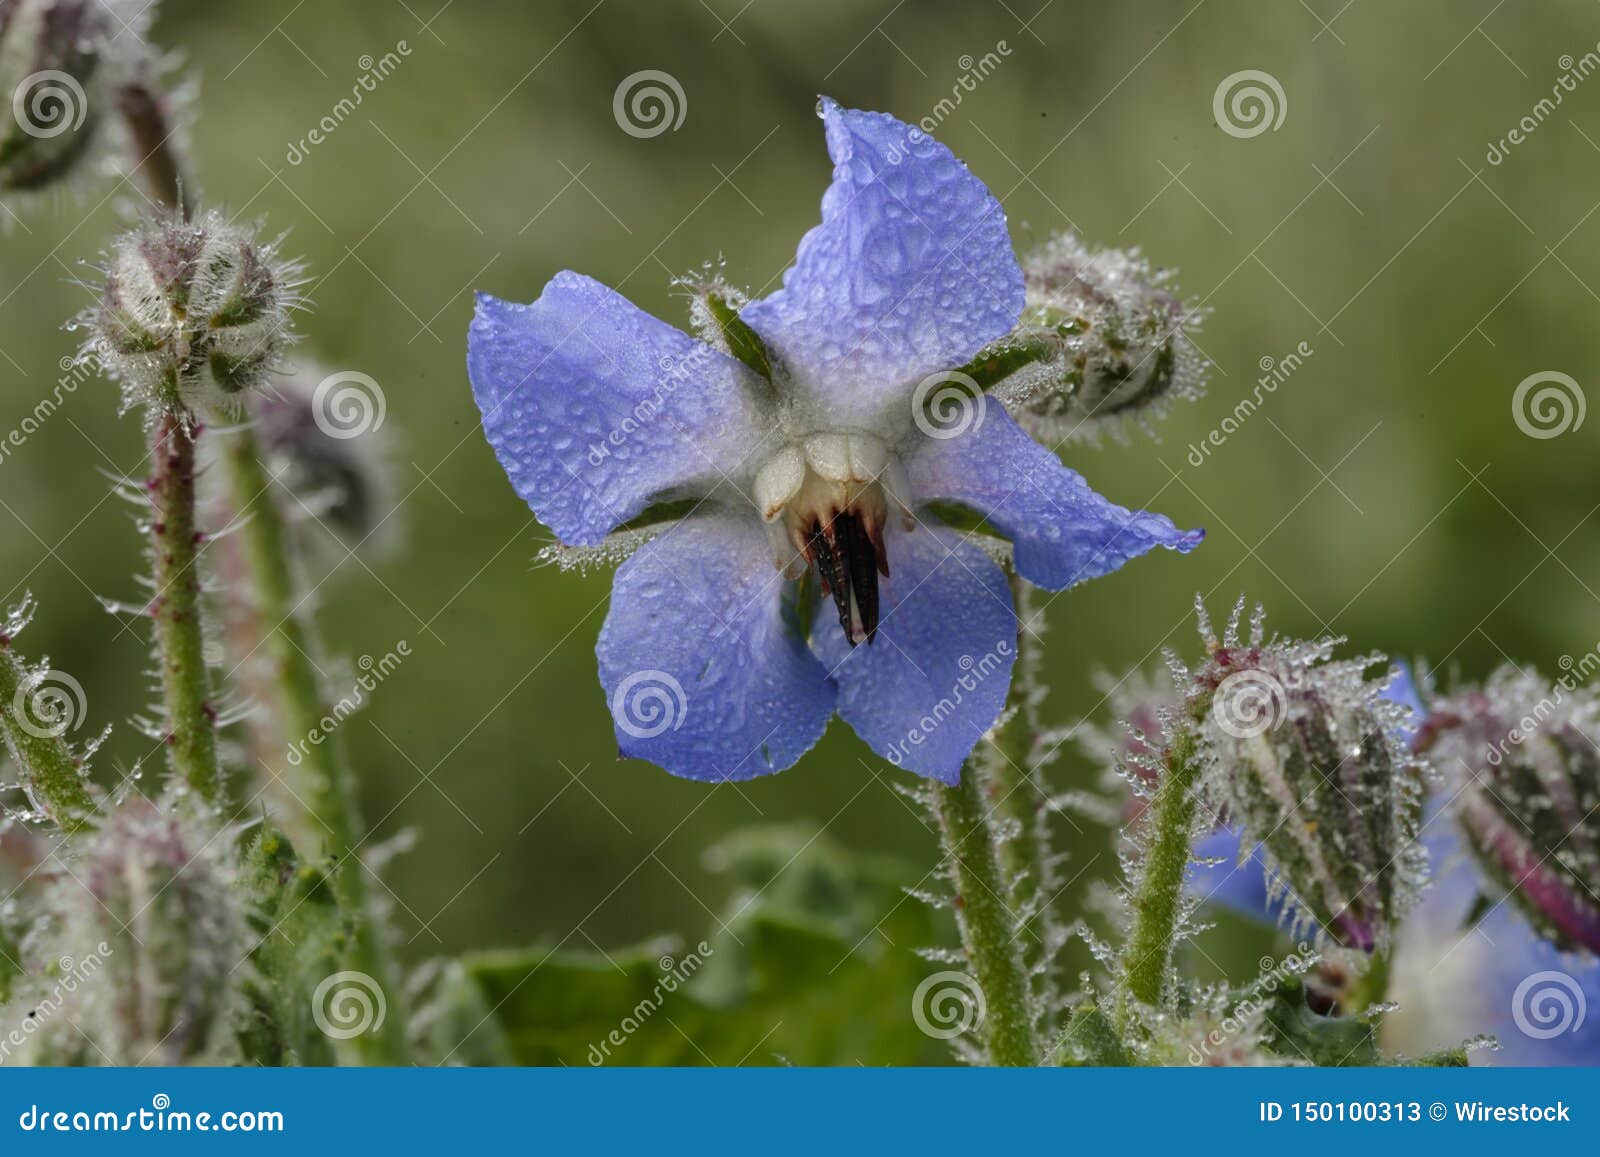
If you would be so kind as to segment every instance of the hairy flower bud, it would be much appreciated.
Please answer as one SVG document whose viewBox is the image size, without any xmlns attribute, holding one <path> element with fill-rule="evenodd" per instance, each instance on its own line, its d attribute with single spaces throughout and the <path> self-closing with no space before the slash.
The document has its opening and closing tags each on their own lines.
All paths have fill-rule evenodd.
<svg viewBox="0 0 1600 1157">
<path fill-rule="evenodd" d="M 1241 599 L 1220 642 L 1200 611 L 1207 656 L 1195 671 L 1175 666 L 1191 715 L 1198 723 L 1209 794 L 1231 823 L 1243 829 L 1242 855 L 1260 846 L 1272 877 L 1270 893 L 1288 896 L 1294 927 L 1313 925 L 1335 943 L 1370 952 L 1386 943 L 1396 922 L 1414 898 L 1426 870 L 1426 855 L 1419 839 L 1423 773 L 1404 736 L 1409 710 L 1382 697 L 1388 678 L 1368 679 L 1365 672 L 1387 660 L 1377 655 L 1333 661 L 1334 639 L 1304 642 L 1264 638 L 1263 611 L 1256 609 L 1247 641 L 1240 638 Z"/>
<path fill-rule="evenodd" d="M 234 412 L 242 394 L 263 384 L 289 339 L 289 312 L 296 304 L 297 266 L 279 258 L 275 242 L 261 242 L 253 229 L 237 227 L 212 211 L 191 222 L 171 215 L 145 224 L 119 238 L 110 254 L 101 298 L 88 319 L 95 329 L 91 349 L 123 383 L 126 405 Z"/>
<path fill-rule="evenodd" d="M 91 1043 L 87 1063 L 168 1064 L 226 1059 L 248 945 L 241 903 L 226 858 L 229 840 L 187 814 L 182 801 L 167 799 L 155 804 L 135 794 L 93 838 L 83 861 L 55 885 L 61 952 L 81 957 L 97 944 L 103 973 L 87 986 L 73 1022 Z"/>
<path fill-rule="evenodd" d="M 1507 894 L 1540 933 L 1559 948 L 1600 954 L 1600 812 L 1600 698 L 1569 676 L 1551 686 L 1532 674 L 1505 667 L 1480 690 L 1461 691 L 1434 704 L 1419 739 L 1452 786 L 1447 794 L 1468 846 L 1489 881 Z"/>
<path fill-rule="evenodd" d="M 270 472 L 294 497 L 285 506 L 285 515 L 293 524 L 312 520 L 344 538 L 360 541 L 376 530 L 384 485 L 381 455 L 374 442 L 380 434 L 375 428 L 356 438 L 330 418 L 331 394 L 325 384 L 335 379 L 318 369 L 308 367 L 272 377 L 264 388 L 253 394 L 248 404 Z"/>
<path fill-rule="evenodd" d="M 1003 361 L 1008 347 L 1025 348 L 1043 342 L 1053 355 L 1026 365 L 999 384 L 994 394 L 1025 427 L 1046 441 L 1095 436 L 1108 426 L 1117 433 L 1130 417 L 1147 427 L 1172 399 L 1199 397 L 1207 363 L 1189 339 L 1201 320 L 1173 291 L 1170 272 L 1153 269 L 1137 250 L 1091 249 L 1071 233 L 1056 236 L 1024 262 L 1026 302 L 1019 329 L 985 352 Z"/>
<path fill-rule="evenodd" d="M 0 163 L 0 194 L 35 192 L 54 185 L 84 169 L 105 150 L 99 145 L 115 115 L 116 89 L 120 81 L 148 63 L 142 37 L 151 5 L 132 6 L 121 0 L 0 0 Z"/>
</svg>

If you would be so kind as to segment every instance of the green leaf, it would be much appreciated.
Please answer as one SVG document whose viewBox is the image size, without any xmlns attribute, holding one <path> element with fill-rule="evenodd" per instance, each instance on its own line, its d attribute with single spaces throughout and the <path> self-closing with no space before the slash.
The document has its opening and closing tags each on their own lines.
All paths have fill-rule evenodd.
<svg viewBox="0 0 1600 1157">
<path fill-rule="evenodd" d="M 850 853 L 809 828 L 773 827 L 740 832 L 708 852 L 708 862 L 735 885 L 721 922 L 705 938 L 691 944 L 665 936 L 610 953 L 540 948 L 474 954 L 444 968 L 445 980 L 425 1009 L 428 1035 L 445 1063 L 669 1065 L 806 1064 L 926 1064 L 949 1060 L 946 1046 L 917 1029 L 910 1002 L 917 983 L 933 969 L 913 949 L 934 942 L 934 914 L 901 890 L 917 876 L 892 858 Z"/>
</svg>

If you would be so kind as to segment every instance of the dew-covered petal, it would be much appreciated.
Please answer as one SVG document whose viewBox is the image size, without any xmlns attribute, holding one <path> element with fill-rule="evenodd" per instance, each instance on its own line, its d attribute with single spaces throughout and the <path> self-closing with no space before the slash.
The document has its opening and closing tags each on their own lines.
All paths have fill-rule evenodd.
<svg viewBox="0 0 1600 1157">
<path fill-rule="evenodd" d="M 788 370 L 796 388 L 836 425 L 871 425 L 885 411 L 909 421 L 910 389 L 929 374 L 961 366 L 986 343 L 1011 331 L 1023 305 L 1023 279 L 1007 230 L 1004 210 L 986 187 L 942 143 L 886 114 L 844 109 L 825 97 L 820 107 L 835 176 L 822 201 L 822 224 L 807 232 L 779 290 L 745 307 L 741 314 Z"/>
<path fill-rule="evenodd" d="M 1064 466 L 1054 454 L 1031 439 L 1001 407 L 991 402 L 975 412 L 982 418 L 954 437 L 926 439 L 908 464 L 912 490 L 919 500 L 944 499 L 974 508 L 1014 542 L 1017 572 L 1028 581 L 1046 590 L 1061 590 L 1114 571 L 1126 562 L 1160 545 L 1186 553 L 1201 542 L 1204 531 L 1179 531 L 1166 516 L 1120 507 L 1096 493 L 1078 473 Z"/>
<path fill-rule="evenodd" d="M 773 567 L 771 549 L 759 518 L 718 512 L 695 514 L 637 551 L 616 573 L 609 612 L 597 645 L 600 673 L 621 753 L 652 762 L 677 776 L 706 781 L 743 780 L 789 768 L 821 737 L 834 708 L 835 691 L 822 665 L 807 647 L 789 604 L 795 589 Z"/>
<path fill-rule="evenodd" d="M 964 760 L 1004 706 L 1016 654 L 1017 622 L 1006 577 L 988 555 L 943 527 L 923 526 L 909 532 L 892 529 L 886 543 L 892 574 L 880 584 L 881 617 L 874 642 L 850 648 L 831 605 L 818 606 L 811 644 L 839 685 L 838 712 L 871 747 L 892 764 L 949 783 L 956 783 Z"/>
<path fill-rule="evenodd" d="M 639 310 L 620 295 L 590 278 L 564 271 L 552 279 L 536 302 L 524 306 L 479 293 L 468 342 L 468 370 L 487 436 L 516 491 L 563 542 L 591 546 L 660 496 L 696 496 L 707 492 L 759 450 L 770 429 L 751 402 L 754 375 L 740 363 Z"/>
</svg>

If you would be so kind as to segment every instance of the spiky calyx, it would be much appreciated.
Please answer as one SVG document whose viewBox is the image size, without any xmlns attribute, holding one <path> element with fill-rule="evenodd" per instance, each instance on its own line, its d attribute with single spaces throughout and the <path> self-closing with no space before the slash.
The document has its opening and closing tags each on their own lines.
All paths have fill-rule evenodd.
<svg viewBox="0 0 1600 1157">
<path fill-rule="evenodd" d="M 37 192 L 65 181 L 92 163 L 105 122 L 114 119 L 113 96 L 116 78 L 144 53 L 138 32 L 145 21 L 133 13 L 116 13 L 106 0 L 0 0 L 0 96 L 7 104 L 0 112 L 0 194 Z"/>
<path fill-rule="evenodd" d="M 1048 442 L 1095 437 L 1107 429 L 1118 435 L 1130 419 L 1148 427 L 1173 399 L 1199 397 L 1208 363 L 1190 340 L 1200 323 L 1200 313 L 1187 308 L 1174 291 L 1169 271 L 1153 269 L 1137 250 L 1092 249 L 1070 233 L 1056 236 L 1024 261 L 1026 303 L 1019 329 L 984 352 L 997 365 L 1019 364 L 993 392 L 1031 433 Z M 1048 348 L 1051 356 L 1039 357 L 1038 348 Z"/>
<path fill-rule="evenodd" d="M 290 339 L 290 312 L 297 304 L 298 267 L 279 256 L 277 242 L 261 241 L 254 229 L 231 225 L 219 214 L 209 211 L 190 221 L 171 213 L 145 223 L 119 238 L 112 247 L 98 304 L 88 318 L 94 332 L 88 353 L 98 356 L 123 385 L 126 405 L 143 405 L 153 410 L 236 414 L 242 395 L 263 385 Z"/>
<path fill-rule="evenodd" d="M 234 1058 L 236 1016 L 251 943 L 244 917 L 244 904 L 230 862 L 232 836 L 198 815 L 181 796 L 169 794 L 154 802 L 132 795 L 88 842 L 81 860 L 50 886 L 47 961 L 72 959 L 83 965 L 93 958 L 95 970 L 41 1029 L 44 1051 L 88 1064 L 161 1064 L 224 1063 Z"/>
<path fill-rule="evenodd" d="M 1192 671 L 1174 659 L 1171 663 L 1196 732 L 1207 794 L 1243 832 L 1242 849 L 1262 848 L 1271 875 L 1269 895 L 1287 897 L 1286 911 L 1296 929 L 1311 925 L 1328 941 L 1369 953 L 1386 946 L 1395 924 L 1414 899 L 1426 872 L 1426 854 L 1418 838 L 1425 770 L 1406 740 L 1407 709 L 1382 697 L 1392 673 L 1372 679 L 1366 674 L 1387 661 L 1381 654 L 1335 661 L 1336 638 L 1309 642 L 1264 638 L 1264 613 L 1258 606 L 1245 639 L 1241 635 L 1242 598 L 1219 641 L 1199 608 L 1206 659 Z"/>
<path fill-rule="evenodd" d="M 1570 676 L 1552 685 L 1509 666 L 1496 673 L 1481 689 L 1462 690 L 1433 704 L 1419 739 L 1452 786 L 1447 796 L 1470 849 L 1488 879 L 1504 891 L 1545 938 L 1561 949 L 1600 953 L 1600 755 L 1594 736 L 1600 736 L 1600 695 Z"/>
</svg>

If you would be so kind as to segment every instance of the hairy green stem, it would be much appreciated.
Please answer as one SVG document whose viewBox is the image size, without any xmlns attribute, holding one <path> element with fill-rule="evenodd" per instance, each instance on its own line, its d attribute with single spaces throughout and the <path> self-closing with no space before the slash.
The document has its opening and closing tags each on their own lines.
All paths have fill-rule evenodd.
<svg viewBox="0 0 1600 1157">
<path fill-rule="evenodd" d="M 165 409 L 156 419 L 151 435 L 150 529 L 154 590 L 150 611 L 153 620 L 165 714 L 167 752 L 171 770 L 207 803 L 217 803 L 221 794 L 221 778 L 217 751 L 216 718 L 203 649 L 197 545 L 201 538 L 197 527 L 195 503 L 195 431 L 190 415 Z"/>
<path fill-rule="evenodd" d="M 993 732 L 981 762 L 985 793 L 992 814 L 1012 831 L 1006 838 L 997 842 L 997 859 L 1007 884 L 1013 911 L 1033 919 L 1045 880 L 1049 850 L 1045 796 L 1032 763 L 1037 725 L 1039 647 L 1035 644 L 1038 625 L 1028 622 L 1033 609 L 1032 588 L 1013 574 L 1010 583 L 1018 617 L 1017 656 L 1003 721 Z M 1041 963 L 1043 940 L 1037 929 L 1023 929 L 1023 955 L 1030 968 Z"/>
<path fill-rule="evenodd" d="M 943 849 L 951 862 L 956 892 L 957 920 L 964 948 L 987 1009 L 982 1029 L 990 1063 L 1002 1066 L 1032 1066 L 1038 1062 L 1038 1047 L 1034 1035 L 1028 980 L 990 823 L 982 801 L 974 760 L 969 762 L 956 786 L 933 786 L 934 807 L 940 826 Z"/>
<path fill-rule="evenodd" d="M 11 649 L 9 637 L 0 632 L 0 733 L 20 773 L 30 800 L 63 831 L 72 832 L 92 827 L 98 809 L 82 770 L 82 763 L 62 736 L 39 726 L 25 715 L 29 696 L 31 671 Z"/>
<path fill-rule="evenodd" d="M 307 851 L 321 843 L 337 862 L 335 886 L 342 907 L 354 927 L 353 966 L 371 975 L 386 992 L 391 1011 L 381 1030 L 358 1038 L 365 1057 L 379 1063 L 397 1063 L 405 1059 L 404 1016 L 400 1015 L 397 977 L 377 928 L 358 850 L 365 836 L 341 731 L 325 732 L 326 701 L 315 661 L 322 649 L 313 624 L 297 594 L 297 581 L 290 562 L 293 548 L 253 428 L 247 425 L 226 438 L 225 460 L 234 515 L 239 518 L 246 591 L 256 636 L 250 647 L 263 651 L 272 676 L 258 689 L 277 724 L 277 739 L 295 743 L 317 735 L 321 742 L 298 742 L 303 758 L 295 765 L 276 759 L 264 770 L 286 781 L 290 831 Z"/>
<path fill-rule="evenodd" d="M 1193 731 L 1185 728 L 1172 740 L 1165 757 L 1162 779 L 1146 813 L 1147 839 L 1139 885 L 1133 900 L 1133 927 L 1122 960 L 1123 1021 L 1126 1028 L 1128 998 L 1150 1006 L 1159 1005 L 1164 993 L 1173 953 L 1185 879 L 1191 857 L 1194 822 L 1198 805 L 1197 787 L 1201 767 Z"/>
</svg>

